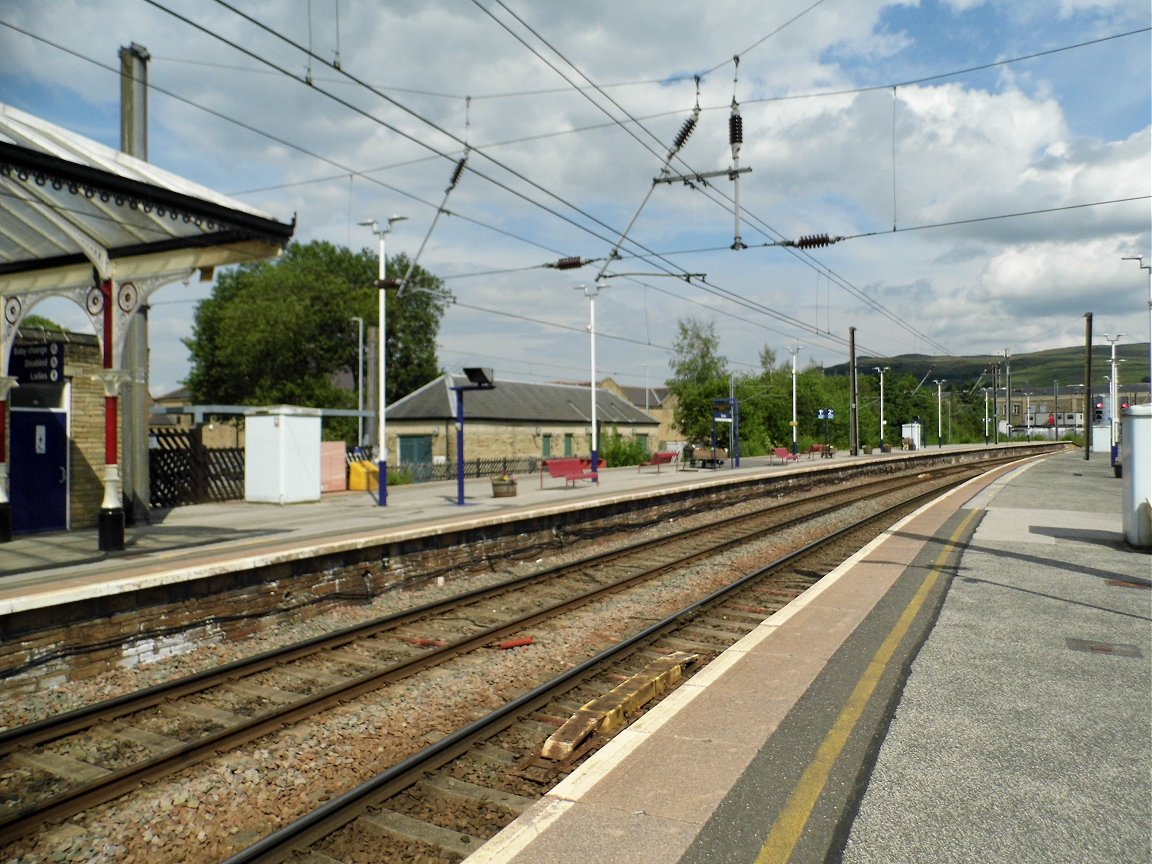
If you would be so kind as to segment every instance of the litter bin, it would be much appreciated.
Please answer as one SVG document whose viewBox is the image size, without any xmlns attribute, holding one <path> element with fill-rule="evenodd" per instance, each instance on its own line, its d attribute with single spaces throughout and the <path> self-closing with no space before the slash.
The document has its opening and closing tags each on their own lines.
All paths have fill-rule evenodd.
<svg viewBox="0 0 1152 864">
<path fill-rule="evenodd" d="M 367 461 L 353 461 L 349 466 L 349 489 L 353 491 L 377 491 L 379 486 L 379 468 L 377 464 Z"/>
<path fill-rule="evenodd" d="M 1136 405 L 1124 410 L 1121 416 L 1121 456 L 1123 491 L 1123 529 L 1126 541 L 1136 548 L 1152 548 L 1152 405 Z"/>
</svg>

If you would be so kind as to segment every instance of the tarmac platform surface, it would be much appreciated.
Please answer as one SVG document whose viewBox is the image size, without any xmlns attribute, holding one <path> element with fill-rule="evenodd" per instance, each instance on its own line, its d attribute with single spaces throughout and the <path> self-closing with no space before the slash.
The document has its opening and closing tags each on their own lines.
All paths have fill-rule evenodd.
<svg viewBox="0 0 1152 864">
<path fill-rule="evenodd" d="M 1120 486 L 1105 458 L 1089 461 L 1071 451 L 1022 465 L 992 484 L 971 483 L 898 523 L 633 724 L 508 828 L 467 859 L 467 864 L 548 864 L 624 860 L 637 864 L 775 864 L 779 862 L 1066 862 L 1070 864 L 1143 864 L 1152 859 L 1152 630 L 1152 557 L 1125 544 L 1121 529 Z"/>
</svg>

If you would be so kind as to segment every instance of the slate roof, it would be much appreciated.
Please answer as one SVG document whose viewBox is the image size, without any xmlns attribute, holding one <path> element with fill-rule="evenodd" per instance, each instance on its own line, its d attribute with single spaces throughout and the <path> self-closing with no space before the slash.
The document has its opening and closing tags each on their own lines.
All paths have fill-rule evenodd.
<svg viewBox="0 0 1152 864">
<path fill-rule="evenodd" d="M 591 409 L 589 388 L 560 384 L 546 384 L 505 381 L 497 379 L 495 389 L 466 391 L 464 395 L 465 419 L 515 422 L 589 424 Z M 435 420 L 455 419 L 456 395 L 450 387 L 468 385 L 467 377 L 446 375 L 436 379 L 414 392 L 388 406 L 386 414 L 389 421 Z M 614 394 L 597 388 L 597 416 L 602 424 L 610 424 L 659 426 L 659 421 Z"/>
<path fill-rule="evenodd" d="M 665 387 L 642 387 L 623 385 L 619 385 L 625 396 L 638 408 L 647 404 L 649 408 L 656 408 L 662 406 L 669 394 L 669 389 Z"/>
</svg>

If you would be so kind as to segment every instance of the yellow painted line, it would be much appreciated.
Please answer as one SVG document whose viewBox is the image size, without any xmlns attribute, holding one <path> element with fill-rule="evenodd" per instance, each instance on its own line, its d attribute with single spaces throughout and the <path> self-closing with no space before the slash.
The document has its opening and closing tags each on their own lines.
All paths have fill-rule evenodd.
<svg viewBox="0 0 1152 864">
<path fill-rule="evenodd" d="M 925 602 L 952 550 L 952 545 L 964 534 L 968 525 L 982 511 L 972 510 L 964 519 L 950 538 L 948 547 L 941 551 L 930 572 L 901 616 L 876 653 L 797 785 L 769 834 L 756 859 L 756 864 L 782 864 L 790 857 L 801 836 L 834 766 L 898 646 Z"/>
</svg>

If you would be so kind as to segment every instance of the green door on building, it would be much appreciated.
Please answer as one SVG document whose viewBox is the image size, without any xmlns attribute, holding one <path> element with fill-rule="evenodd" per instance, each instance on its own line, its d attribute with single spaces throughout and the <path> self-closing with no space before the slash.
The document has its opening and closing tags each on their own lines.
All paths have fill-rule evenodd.
<svg viewBox="0 0 1152 864">
<path fill-rule="evenodd" d="M 399 440 L 399 455 L 400 467 L 407 467 L 412 473 L 412 479 L 416 482 L 424 482 L 430 479 L 432 470 L 432 435 L 400 435 Z"/>
</svg>

